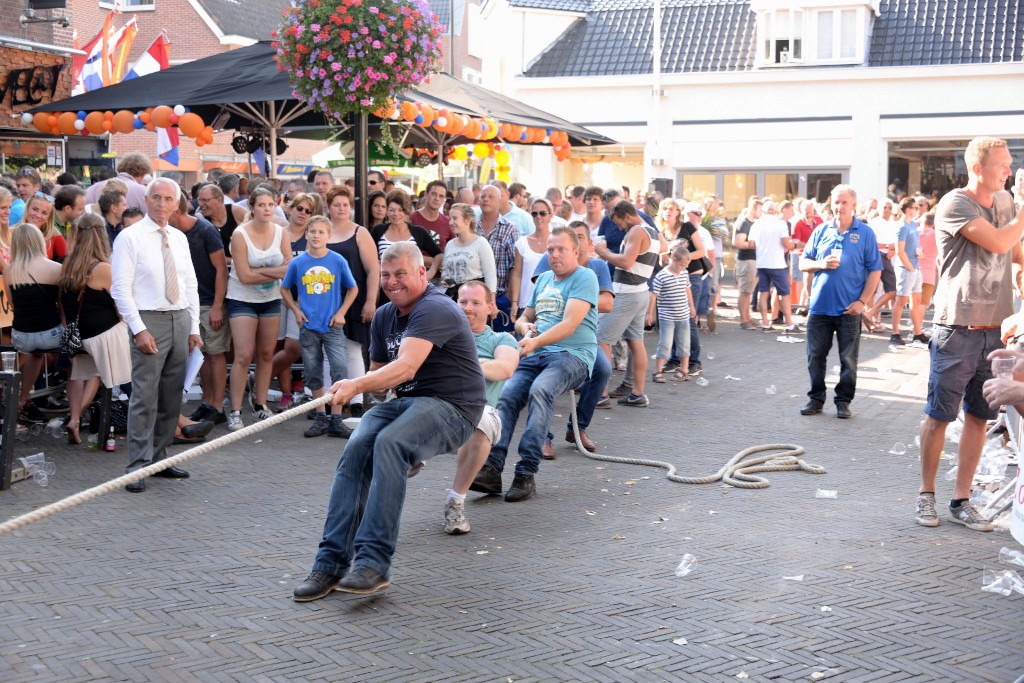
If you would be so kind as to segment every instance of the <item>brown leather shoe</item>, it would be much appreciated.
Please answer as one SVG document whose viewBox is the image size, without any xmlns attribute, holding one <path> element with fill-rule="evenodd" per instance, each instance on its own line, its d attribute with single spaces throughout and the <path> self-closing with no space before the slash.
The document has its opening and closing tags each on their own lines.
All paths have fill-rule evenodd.
<svg viewBox="0 0 1024 683">
<path fill-rule="evenodd" d="M 546 460 L 554 460 L 556 457 L 552 444 L 550 440 L 545 440 L 544 444 L 542 448 L 542 458 Z"/>
<path fill-rule="evenodd" d="M 580 434 L 580 440 L 585 449 L 590 452 L 595 452 L 597 445 L 588 437 L 586 433 L 581 431 Z M 572 431 L 568 431 L 565 435 L 566 442 L 576 446 L 575 438 Z"/>
</svg>

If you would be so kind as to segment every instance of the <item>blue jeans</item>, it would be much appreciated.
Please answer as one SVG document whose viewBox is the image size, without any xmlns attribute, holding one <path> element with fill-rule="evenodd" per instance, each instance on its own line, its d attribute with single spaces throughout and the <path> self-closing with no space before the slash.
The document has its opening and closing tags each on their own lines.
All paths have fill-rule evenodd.
<svg viewBox="0 0 1024 683">
<path fill-rule="evenodd" d="M 604 352 L 598 349 L 595 364 L 589 380 L 583 387 L 577 405 L 577 415 L 579 422 L 579 428 L 581 432 L 586 430 L 592 420 L 596 405 L 604 391 L 612 372 L 611 364 Z M 572 431 L 572 420 L 570 415 L 566 429 L 567 433 Z"/>
<path fill-rule="evenodd" d="M 346 340 L 341 327 L 329 327 L 327 331 L 322 333 L 311 330 L 303 326 L 299 331 L 299 337 L 305 382 L 305 386 L 312 391 L 324 388 L 323 367 L 324 354 L 327 356 L 332 384 L 347 377 L 347 357 Z"/>
<path fill-rule="evenodd" d="M 827 361 L 833 342 L 833 335 L 837 339 L 840 364 L 840 377 L 835 389 L 835 403 L 851 403 L 855 394 L 861 325 L 861 317 L 857 315 L 845 315 L 833 316 L 812 314 L 807 319 L 806 328 L 808 367 L 811 386 L 808 396 L 813 401 L 824 404 L 826 396 L 825 378 Z"/>
<path fill-rule="evenodd" d="M 501 438 L 492 447 L 486 463 L 499 471 L 503 470 L 509 446 L 520 412 L 528 405 L 527 422 L 519 443 L 520 459 L 516 466 L 516 473 L 536 474 L 541 460 L 543 444 L 550 430 L 553 412 L 553 402 L 556 396 L 582 385 L 588 380 L 588 369 L 585 363 L 566 351 L 545 353 L 534 353 L 523 358 L 513 375 L 504 385 L 497 406 L 502 422 Z"/>
<path fill-rule="evenodd" d="M 328 503 L 324 532 L 312 569 L 334 575 L 344 574 L 350 564 L 366 566 L 387 577 L 398 536 L 400 516 L 403 508 L 409 467 L 440 453 L 453 452 L 469 439 L 475 428 L 452 404 L 435 397 L 406 397 L 379 404 L 366 413 L 350 438 L 338 463 Z"/>
<path fill-rule="evenodd" d="M 666 359 L 673 355 L 677 356 L 679 360 L 689 356 L 690 348 L 689 329 L 689 319 L 679 320 L 670 320 L 659 318 L 659 343 L 656 350 L 656 359 Z"/>
</svg>

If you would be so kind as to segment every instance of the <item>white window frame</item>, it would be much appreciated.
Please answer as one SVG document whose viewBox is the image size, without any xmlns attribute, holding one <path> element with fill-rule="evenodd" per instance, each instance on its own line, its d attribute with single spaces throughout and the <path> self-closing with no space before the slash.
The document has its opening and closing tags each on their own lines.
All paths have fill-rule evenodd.
<svg viewBox="0 0 1024 683">
<path fill-rule="evenodd" d="M 866 10 L 862 7 L 842 6 L 817 9 L 813 12 L 810 27 L 813 34 L 813 49 L 812 58 L 815 63 L 828 65 L 837 64 L 858 64 L 863 63 L 866 44 Z M 821 43 L 821 38 L 818 34 L 819 20 L 821 13 L 832 13 L 832 51 L 830 57 L 819 57 L 819 47 Z M 853 29 L 854 41 L 854 52 L 852 56 L 842 56 L 842 22 L 843 12 L 854 12 L 854 25 Z"/>
<path fill-rule="evenodd" d="M 104 9 L 115 10 L 122 12 L 142 12 L 155 11 L 156 7 L 156 0 L 136 0 L 137 4 L 126 4 L 132 0 L 99 0 L 99 6 Z"/>
<path fill-rule="evenodd" d="M 774 9 L 765 9 L 758 12 L 756 33 L 757 45 L 757 63 L 763 67 L 782 67 L 805 64 L 807 60 L 808 34 L 807 13 L 802 7 L 785 7 Z M 776 43 L 781 40 L 789 40 L 790 49 L 785 58 L 776 61 L 780 54 L 776 54 Z M 794 56 L 794 40 L 800 40 L 801 57 Z M 785 16 L 788 25 L 785 31 L 780 30 L 780 14 Z M 770 54 L 765 55 L 767 41 Z"/>
</svg>

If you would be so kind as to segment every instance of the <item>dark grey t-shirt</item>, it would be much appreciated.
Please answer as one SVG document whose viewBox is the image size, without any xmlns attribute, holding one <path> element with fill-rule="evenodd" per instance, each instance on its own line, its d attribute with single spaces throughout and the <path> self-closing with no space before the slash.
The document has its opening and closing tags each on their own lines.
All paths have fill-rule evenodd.
<svg viewBox="0 0 1024 683">
<path fill-rule="evenodd" d="M 196 216 L 196 223 L 190 230 L 184 233 L 187 239 L 198 283 L 199 305 L 212 305 L 215 297 L 216 275 L 216 270 L 210 260 L 209 255 L 217 251 L 223 251 L 224 247 L 221 238 L 220 233 L 214 225 L 201 216 Z"/>
<path fill-rule="evenodd" d="M 465 316 L 456 303 L 433 285 L 429 285 L 407 316 L 400 316 L 397 308 L 390 302 L 378 308 L 372 321 L 370 340 L 370 360 L 379 363 L 389 363 L 397 357 L 402 340 L 407 336 L 431 342 L 434 346 L 413 379 L 394 388 L 398 397 L 430 396 L 447 401 L 475 426 L 480 421 L 486 401 L 484 380 L 478 359 L 475 338 Z"/>
<path fill-rule="evenodd" d="M 756 260 L 756 249 L 737 249 L 737 260 Z M 746 217 L 735 230 L 735 234 L 741 234 L 748 235 L 753 224 L 753 221 Z"/>
<path fill-rule="evenodd" d="M 985 249 L 958 233 L 960 229 L 980 216 L 998 229 L 1011 222 L 1016 212 L 1011 194 L 1002 190 L 995 194 L 992 208 L 986 208 L 977 203 L 963 188 L 948 192 L 937 205 L 935 223 L 939 263 L 938 278 L 935 296 L 936 310 L 934 320 L 938 324 L 968 326 L 995 326 L 1014 313 L 1011 265 L 1011 253 L 996 254 Z"/>
</svg>

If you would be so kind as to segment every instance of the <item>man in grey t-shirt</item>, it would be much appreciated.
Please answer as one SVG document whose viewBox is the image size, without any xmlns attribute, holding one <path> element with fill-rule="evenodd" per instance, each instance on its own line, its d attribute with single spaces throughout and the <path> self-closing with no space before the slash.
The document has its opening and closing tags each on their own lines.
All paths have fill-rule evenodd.
<svg viewBox="0 0 1024 683">
<path fill-rule="evenodd" d="M 966 188 L 950 191 L 935 208 L 939 264 L 934 332 L 930 343 L 931 365 L 924 421 L 921 428 L 921 480 L 916 512 L 916 523 L 926 526 L 939 525 L 935 504 L 935 481 L 948 423 L 956 420 L 962 403 L 964 407 L 964 425 L 958 452 L 958 470 L 950 507 L 952 521 L 982 532 L 994 529 L 969 501 L 972 483 L 984 443 L 987 421 L 996 417 L 999 410 L 990 408 L 982 393 L 984 382 L 992 377 L 988 355 L 1001 347 L 1000 323 L 1013 313 L 1011 264 L 1024 265 L 1021 239 L 1024 234 L 1024 215 L 1017 212 L 1011 195 L 1003 190 L 1011 172 L 1012 158 L 1004 140 L 984 137 L 971 140 L 964 155 L 970 178 Z"/>
</svg>

